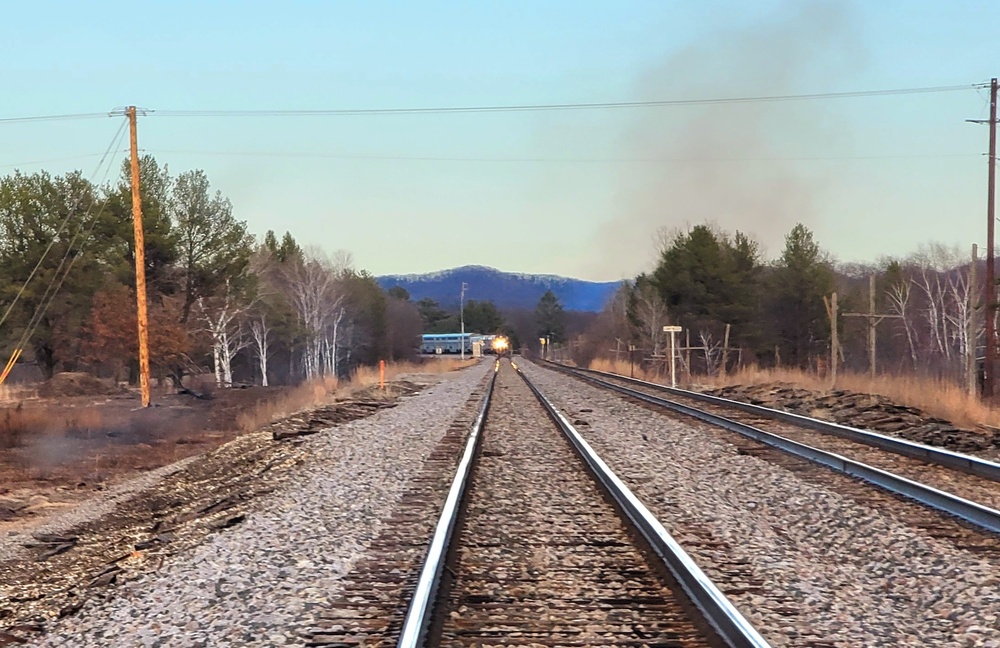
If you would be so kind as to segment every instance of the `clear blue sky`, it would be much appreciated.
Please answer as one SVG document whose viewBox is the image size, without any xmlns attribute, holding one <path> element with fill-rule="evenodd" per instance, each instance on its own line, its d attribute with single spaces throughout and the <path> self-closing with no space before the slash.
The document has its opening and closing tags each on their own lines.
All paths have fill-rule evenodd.
<svg viewBox="0 0 1000 648">
<path fill-rule="evenodd" d="M 202 167 L 254 232 L 288 229 L 305 244 L 352 251 L 357 265 L 376 273 L 425 272 L 474 262 L 513 271 L 558 273 L 592 279 L 618 279 L 651 267 L 656 230 L 709 220 L 756 235 L 771 257 L 780 252 L 783 234 L 798 220 L 813 228 L 821 244 L 842 261 L 861 261 L 908 253 L 927 241 L 966 246 L 985 239 L 986 128 L 963 121 L 987 116 L 985 92 L 964 92 L 779 103 L 558 112 L 271 118 L 174 118 L 152 114 L 140 121 L 140 145 L 176 172 Z M 610 2 L 19 2 L 5 6 L 0 29 L 2 97 L 0 117 L 106 111 L 129 104 L 156 110 L 372 108 L 621 101 L 832 92 L 980 83 L 1000 74 L 1000 2 L 891 0 L 857 2 L 629 1 Z M 0 124 L 0 171 L 94 169 L 98 154 L 108 145 L 120 121 L 105 119 Z"/>
</svg>

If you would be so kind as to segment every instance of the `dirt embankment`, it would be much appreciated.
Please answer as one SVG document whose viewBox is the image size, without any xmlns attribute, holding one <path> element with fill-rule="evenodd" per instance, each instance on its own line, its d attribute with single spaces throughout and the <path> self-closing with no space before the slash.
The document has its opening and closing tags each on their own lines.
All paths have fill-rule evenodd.
<svg viewBox="0 0 1000 648">
<path fill-rule="evenodd" d="M 1000 431 L 986 428 L 965 428 L 954 425 L 949 421 L 930 415 L 919 409 L 900 405 L 883 396 L 853 392 L 845 390 L 815 391 L 780 382 L 749 385 L 737 385 L 720 388 L 708 388 L 700 390 L 712 395 L 788 411 L 802 415 L 878 432 L 950 450 L 995 458 L 1000 457 Z"/>
</svg>

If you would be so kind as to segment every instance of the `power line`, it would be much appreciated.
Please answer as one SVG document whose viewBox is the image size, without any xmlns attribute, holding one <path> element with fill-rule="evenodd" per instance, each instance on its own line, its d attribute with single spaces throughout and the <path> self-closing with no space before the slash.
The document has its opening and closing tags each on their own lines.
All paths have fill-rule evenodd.
<svg viewBox="0 0 1000 648">
<path fill-rule="evenodd" d="M 350 155 L 287 151 L 227 151 L 143 149 L 147 153 L 173 155 L 215 156 L 232 157 L 309 158 L 348 161 L 456 162 L 465 163 L 573 163 L 591 164 L 643 163 L 652 164 L 692 163 L 760 162 L 773 161 L 846 161 L 982 157 L 977 153 L 951 153 L 895 154 L 864 156 L 816 156 L 697 158 L 568 158 L 546 157 L 457 157 L 435 156 L 371 155 Z"/>
<path fill-rule="evenodd" d="M 0 327 L 6 321 L 15 306 L 40 268 L 59 237 L 65 229 L 71 219 L 76 213 L 75 208 L 70 208 L 36 264 L 5 311 L 0 319 Z M 124 133 L 125 123 L 123 122 L 109 144 L 100 161 L 92 173 L 90 181 L 91 186 L 115 147 L 120 145 Z M 70 253 L 87 217 L 93 209 L 93 202 L 84 213 L 81 225 L 68 246 L 63 258 L 40 303 L 39 308 L 44 302 L 55 279 Z M 101 182 L 103 183 L 110 171 L 110 163 Z M 36 318 L 33 314 L 32 321 Z M 62 280 L 58 285 L 62 286 Z M 23 346 L 19 342 L 18 347 Z"/>
<path fill-rule="evenodd" d="M 23 349 L 41 322 L 63 285 L 77 259 L 82 256 L 90 240 L 90 236 L 95 226 L 104 212 L 112 196 L 108 193 L 102 202 L 99 210 L 90 218 L 89 225 L 87 219 L 94 207 L 93 202 L 85 213 L 59 264 L 26 328 L 22 334 L 15 348 L 19 350 Z M 121 127 L 109 148 L 109 153 L 112 147 L 119 147 L 124 138 L 124 127 Z M 110 173 L 114 161 L 106 157 L 101 161 L 101 165 L 108 161 L 101 183 L 105 182 Z M 76 253 L 71 255 L 74 246 L 78 240 L 81 241 Z M 65 264 L 65 270 L 60 277 L 60 272 Z M 100 165 L 95 173 L 100 170 Z"/>
<path fill-rule="evenodd" d="M 655 100 L 645 101 L 554 103 L 531 104 L 508 104 L 438 107 L 330 109 L 165 110 L 147 110 L 147 115 L 163 117 L 276 117 L 420 114 L 476 113 L 619 109 L 776 102 L 892 96 L 964 91 L 985 87 L 981 84 L 964 84 L 875 90 L 774 95 Z M 15 117 L 0 117 L 0 124 L 106 118 L 118 115 L 118 110 L 107 112 L 77 113 Z"/>
<path fill-rule="evenodd" d="M 0 124 L 7 123 L 21 123 L 32 122 L 84 120 L 89 119 L 106 118 L 114 116 L 107 112 L 99 113 L 79 113 L 33 116 L 0 118 Z"/>
<path fill-rule="evenodd" d="M 546 111 L 571 110 L 590 110 L 731 104 L 854 98 L 922 94 L 963 91 L 978 88 L 978 84 L 938 86 L 879 90 L 798 94 L 680 99 L 622 102 L 561 103 L 465 106 L 449 107 L 377 108 L 295 110 L 288 109 L 266 110 L 158 110 L 149 112 L 151 116 L 168 117 L 270 117 L 429 114 Z"/>
<path fill-rule="evenodd" d="M 4 164 L 0 165 L 0 168 L 14 168 L 59 162 L 78 160 L 104 156 L 106 153 L 97 152 L 97 153 L 82 154 L 80 155 L 57 158 L 53 158 L 42 160 L 29 161 L 12 164 Z M 121 152 L 126 152 L 123 148 Z"/>
</svg>

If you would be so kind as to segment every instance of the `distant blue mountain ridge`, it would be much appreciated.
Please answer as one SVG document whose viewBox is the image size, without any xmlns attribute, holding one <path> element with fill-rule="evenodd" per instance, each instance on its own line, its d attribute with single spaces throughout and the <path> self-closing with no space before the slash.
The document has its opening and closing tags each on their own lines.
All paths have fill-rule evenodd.
<svg viewBox="0 0 1000 648">
<path fill-rule="evenodd" d="M 493 268 L 473 265 L 425 274 L 391 275 L 376 277 L 380 286 L 387 290 L 398 285 L 408 291 L 413 302 L 429 297 L 444 307 L 459 306 L 461 283 L 467 283 L 466 300 L 491 301 L 500 309 L 534 309 L 540 297 L 548 290 L 552 290 L 566 310 L 597 312 L 602 309 L 621 282 L 593 282 L 553 275 L 538 275 L 504 272 Z"/>
</svg>

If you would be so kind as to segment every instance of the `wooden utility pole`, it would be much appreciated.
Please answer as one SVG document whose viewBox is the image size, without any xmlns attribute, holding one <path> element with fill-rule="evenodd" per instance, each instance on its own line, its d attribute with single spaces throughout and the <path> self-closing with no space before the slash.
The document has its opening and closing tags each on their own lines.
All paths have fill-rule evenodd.
<svg viewBox="0 0 1000 648">
<path fill-rule="evenodd" d="M 997 302 L 996 297 L 995 240 L 995 193 L 996 171 L 996 140 L 998 85 L 998 78 L 992 78 L 991 84 L 989 152 L 988 157 L 988 193 L 987 208 L 988 228 L 986 282 L 988 297 L 986 312 L 986 374 L 989 387 L 984 389 L 984 395 L 993 397 L 995 388 L 996 356 L 997 352 L 996 323 Z"/>
<path fill-rule="evenodd" d="M 996 171 L 996 140 L 998 85 L 998 79 L 994 77 L 991 81 L 990 110 L 989 130 L 987 220 L 986 271 L 984 286 L 985 324 L 985 350 L 983 396 L 987 398 L 994 395 L 997 348 L 996 314 L 997 310 L 996 289 L 995 246 L 995 193 Z M 973 123 L 984 123 L 984 120 L 966 120 Z"/>
<path fill-rule="evenodd" d="M 829 300 L 824 295 L 824 302 L 830 322 L 831 332 L 831 387 L 836 387 L 839 355 L 838 316 L 838 310 L 837 293 L 833 292 Z"/>
<path fill-rule="evenodd" d="M 977 333 L 976 302 L 977 268 L 978 258 L 978 248 L 977 244 L 972 244 L 972 254 L 969 277 L 968 317 L 967 318 L 966 369 L 967 391 L 970 396 L 976 396 L 978 391 L 976 367 Z"/>
<path fill-rule="evenodd" d="M 149 372 L 147 299 L 146 289 L 144 248 L 144 236 L 143 232 L 137 139 L 137 118 L 135 106 L 130 106 L 126 110 L 130 128 L 131 172 L 132 206 L 135 244 L 135 264 L 137 311 L 139 356 L 139 372 L 142 407 L 149 407 L 151 402 Z"/>
<path fill-rule="evenodd" d="M 690 329 L 685 329 L 685 363 L 687 383 L 689 386 L 691 383 L 692 377 L 691 354 Z"/>
<path fill-rule="evenodd" d="M 728 322 L 725 326 L 724 340 L 723 344 L 721 368 L 720 374 L 723 376 L 727 375 L 728 360 L 729 352 L 729 342 L 731 325 Z"/>
<path fill-rule="evenodd" d="M 868 326 L 869 356 L 869 368 L 870 376 L 873 380 L 876 375 L 876 340 L 877 326 L 884 318 L 901 318 L 901 315 L 891 314 L 882 314 L 876 313 L 875 304 L 875 275 L 870 275 L 869 280 L 869 309 L 868 313 L 845 313 L 844 317 L 862 317 L 866 318 Z"/>
</svg>

